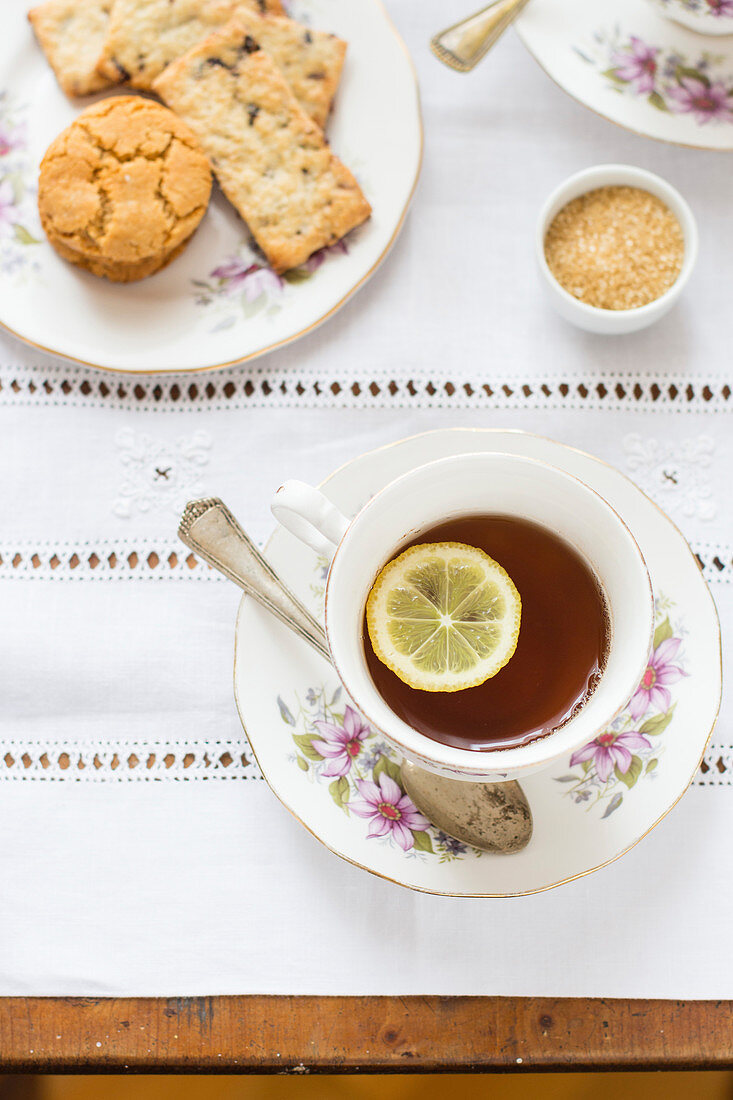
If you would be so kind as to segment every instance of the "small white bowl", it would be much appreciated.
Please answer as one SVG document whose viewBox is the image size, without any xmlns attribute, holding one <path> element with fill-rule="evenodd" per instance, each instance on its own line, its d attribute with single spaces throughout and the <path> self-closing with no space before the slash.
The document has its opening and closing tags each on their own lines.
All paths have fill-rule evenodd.
<svg viewBox="0 0 733 1100">
<path fill-rule="evenodd" d="M 657 175 L 633 166 L 609 164 L 583 170 L 571 176 L 553 191 L 541 210 L 536 229 L 536 251 L 539 267 L 554 307 L 564 318 L 582 329 L 599 334 L 624 334 L 639 330 L 657 321 L 672 308 L 686 285 L 696 261 L 698 249 L 698 235 L 696 223 L 690 207 L 678 191 Z M 547 231 L 556 214 L 572 200 L 588 192 L 606 186 L 629 186 L 641 188 L 661 199 L 678 219 L 684 237 L 684 256 L 681 270 L 675 282 L 663 295 L 643 306 L 626 310 L 613 310 L 594 307 L 576 298 L 563 288 L 552 274 L 545 258 L 544 243 Z"/>
</svg>

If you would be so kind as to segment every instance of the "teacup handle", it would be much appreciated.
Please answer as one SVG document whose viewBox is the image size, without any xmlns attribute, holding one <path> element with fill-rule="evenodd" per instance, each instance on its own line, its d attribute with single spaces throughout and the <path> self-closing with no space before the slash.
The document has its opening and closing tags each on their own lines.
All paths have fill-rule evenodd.
<svg viewBox="0 0 733 1100">
<path fill-rule="evenodd" d="M 346 531 L 350 522 L 320 491 L 307 484 L 297 480 L 289 480 L 279 488 L 271 504 L 272 513 L 280 524 L 319 554 L 330 559 Z"/>
</svg>

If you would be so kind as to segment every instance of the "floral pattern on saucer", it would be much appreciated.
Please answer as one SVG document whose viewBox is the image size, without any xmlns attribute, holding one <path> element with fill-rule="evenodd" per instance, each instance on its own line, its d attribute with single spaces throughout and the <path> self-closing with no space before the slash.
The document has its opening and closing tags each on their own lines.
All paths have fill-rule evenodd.
<svg viewBox="0 0 733 1100">
<path fill-rule="evenodd" d="M 238 322 L 258 315 L 273 316 L 280 311 L 289 286 L 301 283 L 309 279 L 331 255 L 348 255 L 348 246 L 345 239 L 331 246 L 325 247 L 309 257 L 305 264 L 279 275 L 269 266 L 252 240 L 241 246 L 237 253 L 229 256 L 210 271 L 205 280 L 192 280 L 195 301 L 198 306 L 211 308 L 218 318 L 210 331 L 214 332 L 229 328 Z"/>
<path fill-rule="evenodd" d="M 678 0 L 687 13 L 695 15 L 709 16 L 714 19 L 733 17 L 733 0 Z M 673 8 L 675 0 L 656 0 L 657 5 L 668 11 Z"/>
<path fill-rule="evenodd" d="M 724 69 L 725 55 L 704 50 L 692 58 L 679 52 L 666 51 L 636 35 L 623 33 L 618 27 L 612 32 L 599 31 L 595 33 L 588 48 L 575 47 L 576 54 L 584 61 L 598 69 L 614 90 L 621 94 L 644 99 L 657 110 L 688 116 L 701 127 L 710 123 L 733 124 L 733 73 Z"/>
<path fill-rule="evenodd" d="M 35 204 L 35 194 L 30 184 L 31 170 L 27 152 L 26 129 L 22 109 L 4 92 L 0 92 L 0 271 L 6 275 L 25 275 L 36 267 L 32 246 L 41 243 L 41 235 L 37 225 L 37 214 Z"/>
<path fill-rule="evenodd" d="M 679 625 L 673 626 L 669 612 L 674 606 L 673 602 L 661 596 L 655 600 L 656 625 L 651 656 L 640 684 L 623 712 L 603 733 L 570 756 L 569 767 L 578 770 L 555 778 L 558 783 L 570 785 L 564 794 L 578 804 L 586 803 L 586 811 L 600 805 L 603 809 L 602 818 L 607 818 L 622 805 L 625 791 L 634 787 L 639 780 L 653 775 L 663 751 L 659 739 L 673 720 L 675 708 L 670 687 L 687 675 L 681 663 L 682 631 Z"/>
<path fill-rule="evenodd" d="M 297 695 L 290 706 L 278 695 L 277 705 L 281 719 L 291 728 L 295 752 L 288 758 L 313 781 L 325 786 L 336 805 L 345 812 L 367 820 L 369 839 L 384 838 L 407 853 L 438 854 L 441 861 L 482 854 L 436 829 L 419 812 L 403 790 L 398 755 L 348 703 L 341 709 L 341 686 L 330 694 L 327 686 L 309 688 L 303 701 Z M 605 731 L 571 755 L 568 766 L 572 770 L 554 779 L 568 788 L 563 793 L 588 810 L 601 807 L 604 820 L 620 809 L 626 792 L 655 772 L 664 749 L 660 739 L 673 720 L 676 704 L 669 689 L 689 674 L 684 670 L 683 627 L 670 617 L 675 602 L 662 595 L 655 598 L 656 627 L 649 661 L 641 682 L 624 710 Z M 318 557 L 311 591 L 317 599 L 323 594 L 328 567 L 327 559 Z"/>
<path fill-rule="evenodd" d="M 348 816 L 353 815 L 365 823 L 367 838 L 386 843 L 410 856 L 435 857 L 444 862 L 469 856 L 480 857 L 482 853 L 436 829 L 417 809 L 403 789 L 399 762 L 394 751 L 350 705 L 340 706 L 342 691 L 319 686 L 308 690 L 303 701 L 298 696 L 290 706 L 278 695 L 277 704 L 281 720 L 291 728 L 295 751 L 290 758 L 307 778 L 325 787 L 336 805 Z"/>
</svg>

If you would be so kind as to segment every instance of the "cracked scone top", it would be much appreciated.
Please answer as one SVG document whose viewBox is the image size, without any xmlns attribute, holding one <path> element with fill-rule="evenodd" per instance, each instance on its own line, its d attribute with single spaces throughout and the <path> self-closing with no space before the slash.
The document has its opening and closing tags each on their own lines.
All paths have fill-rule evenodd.
<svg viewBox="0 0 733 1100">
<path fill-rule="evenodd" d="M 207 207 L 211 189 L 211 176 L 208 161 L 192 131 L 166 107 L 135 96 L 108 98 L 84 110 L 50 145 L 41 164 L 38 199 L 41 222 L 50 242 L 63 257 L 95 273 L 117 281 L 128 281 L 153 273 L 176 255 L 197 227 Z"/>
</svg>

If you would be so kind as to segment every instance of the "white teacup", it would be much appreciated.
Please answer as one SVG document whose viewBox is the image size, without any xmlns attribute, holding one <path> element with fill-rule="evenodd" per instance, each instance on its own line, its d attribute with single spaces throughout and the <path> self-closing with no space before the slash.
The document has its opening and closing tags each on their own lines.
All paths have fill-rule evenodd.
<svg viewBox="0 0 733 1100">
<path fill-rule="evenodd" d="M 498 781 L 519 778 L 569 754 L 601 733 L 636 691 L 648 659 L 655 615 L 650 581 L 644 558 L 624 521 L 602 497 L 578 479 L 550 465 L 524 457 L 498 453 L 476 453 L 445 458 L 419 467 L 388 484 L 350 521 L 319 491 L 295 480 L 285 483 L 275 496 L 271 509 L 279 522 L 313 549 L 331 558 L 326 589 L 325 627 L 334 665 L 349 696 L 371 724 L 411 761 L 440 775 L 474 781 Z M 592 568 L 606 596 L 610 618 L 610 644 L 605 668 L 594 691 L 574 716 L 554 732 L 520 747 L 493 750 L 471 750 L 445 745 L 423 735 L 399 718 L 376 690 L 367 667 L 362 638 L 365 600 L 382 566 L 422 530 L 460 515 L 498 514 L 527 519 L 557 533 L 578 550 Z"/>
<path fill-rule="evenodd" d="M 729 0 L 652 0 L 655 6 L 671 19 L 695 31 L 711 35 L 724 35 L 733 33 L 733 3 Z"/>
</svg>

